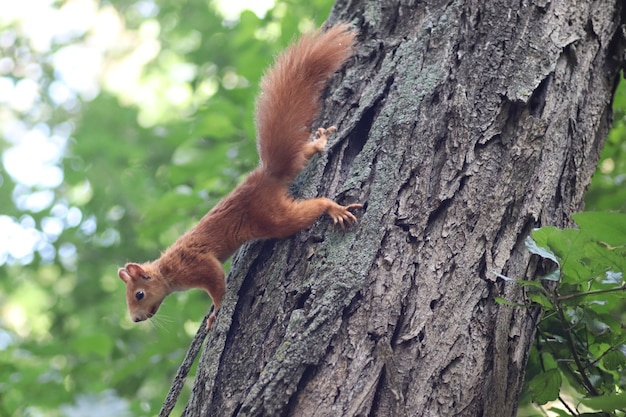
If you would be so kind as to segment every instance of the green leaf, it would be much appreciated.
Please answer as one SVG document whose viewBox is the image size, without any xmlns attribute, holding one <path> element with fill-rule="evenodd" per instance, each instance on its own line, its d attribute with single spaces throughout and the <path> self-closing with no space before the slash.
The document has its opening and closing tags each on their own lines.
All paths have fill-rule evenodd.
<svg viewBox="0 0 626 417">
<path fill-rule="evenodd" d="M 542 247 L 538 245 L 536 241 L 529 235 L 525 240 L 525 245 L 530 252 L 534 254 L 538 255 L 546 259 L 552 260 L 554 262 L 559 266 L 559 262 L 557 258 L 554 253 L 549 250 L 546 246 Z M 538 234 L 541 229 L 535 229 Z M 535 231 L 532 235 L 534 236 Z"/>
<path fill-rule="evenodd" d="M 550 412 L 554 413 L 559 417 L 571 417 L 571 414 L 565 410 L 558 408 L 554 407 L 549 409 Z"/>
<path fill-rule="evenodd" d="M 540 281 L 523 280 L 519 280 L 517 281 L 516 281 L 520 286 L 525 287 L 529 287 L 536 288 L 542 290 L 543 290 L 543 287 Z"/>
<path fill-rule="evenodd" d="M 553 309 L 554 307 L 552 303 L 547 297 L 545 294 L 541 293 L 530 293 L 529 295 L 528 293 L 528 298 L 533 302 L 538 304 L 542 307 L 547 310 Z"/>
<path fill-rule="evenodd" d="M 543 276 L 539 278 L 543 280 L 557 282 L 561 280 L 561 273 L 560 269 L 557 268 L 557 269 L 544 276 Z"/>
<path fill-rule="evenodd" d="M 524 304 L 513 302 L 501 297 L 495 297 L 495 302 L 501 305 L 503 305 L 513 307 L 526 307 Z"/>
<path fill-rule="evenodd" d="M 621 409 L 626 408 L 626 392 L 615 394 L 607 394 L 595 397 L 581 399 L 581 403 L 593 409 L 602 411 L 611 412 L 617 409 Z"/>
<path fill-rule="evenodd" d="M 548 369 L 546 372 L 539 374 L 532 379 L 529 384 L 529 388 L 531 392 L 533 401 L 538 404 L 541 405 L 545 404 L 550 401 L 556 400 L 559 394 L 562 381 L 562 377 L 560 371 L 557 369 Z"/>
<path fill-rule="evenodd" d="M 539 246 L 549 250 L 557 259 L 561 269 L 561 274 L 564 282 L 579 282 L 592 278 L 595 272 L 590 270 L 586 262 L 581 261 L 587 257 L 586 245 L 590 242 L 588 237 L 584 233 L 579 230 L 571 229 L 565 229 L 561 230 L 553 227 L 545 227 L 533 230 L 533 237 Z"/>
<path fill-rule="evenodd" d="M 580 229 L 593 239 L 599 241 L 607 243 L 614 247 L 622 246 L 626 245 L 626 214 L 622 213 L 608 212 L 584 212 L 575 214 L 572 216 L 578 225 Z"/>
<path fill-rule="evenodd" d="M 551 353 L 546 352 L 542 352 L 544 353 L 541 353 L 541 359 L 543 364 L 543 368 L 547 370 L 555 369 L 558 368 L 558 364 L 554 357 Z"/>
<path fill-rule="evenodd" d="M 616 350 L 613 350 L 605 355 L 602 359 L 602 363 L 605 369 L 610 370 L 618 371 L 622 369 L 626 363 L 626 359 L 622 353 Z"/>
</svg>

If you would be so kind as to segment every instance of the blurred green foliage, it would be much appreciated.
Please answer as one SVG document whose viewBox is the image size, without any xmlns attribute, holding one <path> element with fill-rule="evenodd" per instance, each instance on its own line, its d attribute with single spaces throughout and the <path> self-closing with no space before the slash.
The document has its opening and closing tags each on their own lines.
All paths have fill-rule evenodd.
<svg viewBox="0 0 626 417">
<path fill-rule="evenodd" d="M 623 77 L 616 91 L 613 104 L 614 114 L 614 122 L 601 154 L 601 158 L 586 196 L 586 210 L 594 211 L 601 210 L 626 212 L 626 81 Z"/>
<path fill-rule="evenodd" d="M 86 33 L 55 42 L 47 53 L 35 50 L 13 21 L 0 24 L 0 56 L 12 56 L 15 62 L 28 56 L 44 70 L 38 78 L 42 103 L 51 111 L 42 116 L 24 112 L 19 115 L 28 129 L 41 124 L 71 127 L 66 155 L 58 164 L 63 173 L 63 182 L 50 190 L 55 198 L 42 208 L 29 209 L 19 204 L 17 190 L 26 196 L 43 188 L 20 185 L 2 167 L 0 173 L 0 214 L 41 234 L 44 242 L 35 248 L 34 256 L 14 259 L 9 256 L 0 267 L 0 417 L 45 416 L 156 416 L 192 337 L 210 306 L 209 296 L 197 290 L 170 296 L 154 320 L 139 324 L 130 323 L 126 309 L 123 283 L 117 278 L 117 268 L 129 260 L 142 261 L 153 259 L 196 221 L 256 165 L 254 105 L 260 77 L 275 55 L 299 32 L 321 25 L 331 8 L 331 0 L 300 2 L 293 0 L 279 1 L 262 17 L 245 10 L 237 20 L 226 21 L 212 4 L 203 0 L 115 1 L 101 3 L 100 7 L 115 7 L 127 29 L 140 33 L 156 26 L 160 52 L 143 69 L 142 79 L 158 84 L 183 67 L 189 75 L 177 87 L 191 93 L 187 105 L 174 105 L 164 95 L 155 103 L 132 102 L 121 93 L 104 89 L 91 101 L 80 100 L 68 111 L 49 98 L 50 88 L 58 76 L 52 63 L 55 51 L 85 39 Z M 44 224 L 50 218 L 59 218 L 63 229 L 55 236 L 46 235 Z M 172 415 L 180 415 L 189 394 L 189 383 Z M 4 75 L 16 85 L 23 76 L 16 71 Z M 6 152 L 13 145 L 7 140 L 0 140 L 0 150 Z M 2 42 L 2 33 L 14 36 L 14 43 Z"/>
</svg>

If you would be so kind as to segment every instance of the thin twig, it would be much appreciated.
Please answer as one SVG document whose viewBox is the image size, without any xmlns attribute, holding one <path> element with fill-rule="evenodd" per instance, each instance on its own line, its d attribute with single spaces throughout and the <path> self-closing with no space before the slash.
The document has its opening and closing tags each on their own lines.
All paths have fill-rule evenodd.
<svg viewBox="0 0 626 417">
<path fill-rule="evenodd" d="M 564 400 L 559 394 L 558 399 L 561 403 L 569 412 L 572 416 L 578 416 L 579 414 L 569 406 L 565 400 Z"/>
<path fill-rule="evenodd" d="M 567 321 L 564 315 L 561 304 L 557 299 L 556 305 L 556 309 L 557 313 L 565 331 L 566 338 L 567 344 L 571 352 L 578 371 L 582 379 L 583 384 L 589 393 L 594 396 L 598 396 L 599 394 L 589 379 L 585 371 L 586 367 L 582 363 L 579 356 L 574 343 L 572 334 L 570 330 L 567 325 Z"/>
<path fill-rule="evenodd" d="M 193 340 L 181 365 L 178 370 L 171 387 L 164 402 L 158 417 L 169 417 L 169 416 L 175 405 L 191 368 L 199 352 L 207 333 L 206 327 L 207 315 L 202 322 Z"/>
<path fill-rule="evenodd" d="M 622 291 L 626 290 L 626 284 L 616 287 L 607 289 L 597 290 L 585 292 L 581 292 L 562 296 L 555 297 L 557 301 L 564 301 L 572 299 L 579 297 L 582 297 L 591 295 L 595 295 L 612 292 Z"/>
</svg>

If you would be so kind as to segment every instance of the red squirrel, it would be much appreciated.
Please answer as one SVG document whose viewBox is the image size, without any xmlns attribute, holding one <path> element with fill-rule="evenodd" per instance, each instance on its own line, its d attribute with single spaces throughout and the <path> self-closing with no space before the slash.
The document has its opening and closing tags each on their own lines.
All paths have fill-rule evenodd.
<svg viewBox="0 0 626 417">
<path fill-rule="evenodd" d="M 173 292 L 196 288 L 205 289 L 213 301 L 213 310 L 207 321 L 207 330 L 213 324 L 226 288 L 225 276 L 222 264 L 244 243 L 255 239 L 286 238 L 309 226 L 324 212 L 342 227 L 356 223 L 357 218 L 348 210 L 362 208 L 361 203 L 342 206 L 327 198 L 297 200 L 288 194 L 288 187 L 314 154 L 324 151 L 328 135 L 335 131 L 335 127 L 317 129 L 314 141 L 309 141 L 311 126 L 318 112 L 320 97 L 330 77 L 351 56 L 356 35 L 347 24 L 340 24 L 322 32 L 318 31 L 304 36 L 280 55 L 261 81 L 261 91 L 256 104 L 256 118 L 260 164 L 246 179 L 212 209 L 192 228 L 174 242 L 157 260 L 141 264 L 129 263 L 118 270 L 118 276 L 126 283 L 126 299 L 131 318 L 138 323 L 154 316 L 165 297 Z"/>
</svg>

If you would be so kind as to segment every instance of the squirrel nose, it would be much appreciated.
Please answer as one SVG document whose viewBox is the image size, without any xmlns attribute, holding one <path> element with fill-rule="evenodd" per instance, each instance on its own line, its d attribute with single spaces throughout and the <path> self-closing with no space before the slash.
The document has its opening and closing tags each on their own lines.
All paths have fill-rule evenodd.
<svg viewBox="0 0 626 417">
<path fill-rule="evenodd" d="M 138 317 L 134 317 L 136 318 L 133 318 L 133 321 L 137 323 L 138 322 L 142 321 L 142 319 Z"/>
</svg>

